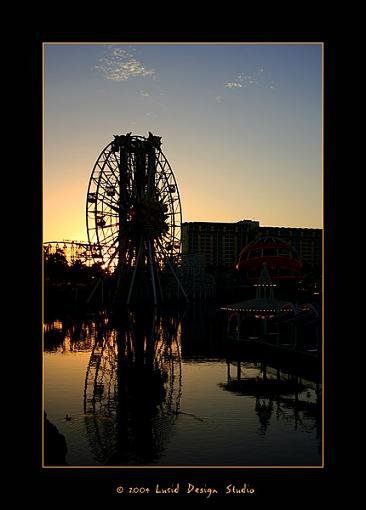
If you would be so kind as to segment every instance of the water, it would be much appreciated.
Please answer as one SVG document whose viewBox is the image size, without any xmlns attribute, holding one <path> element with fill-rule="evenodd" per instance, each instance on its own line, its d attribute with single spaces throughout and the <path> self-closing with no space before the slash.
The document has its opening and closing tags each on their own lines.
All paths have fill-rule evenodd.
<svg viewBox="0 0 366 510">
<path fill-rule="evenodd" d="M 246 350 L 235 354 L 223 334 L 222 318 L 213 309 L 201 310 L 190 309 L 180 313 L 156 315 L 130 313 L 117 321 L 107 315 L 75 320 L 53 320 L 45 323 L 44 386 L 44 406 L 48 419 L 65 438 L 67 447 L 66 462 L 68 466 L 126 466 L 316 466 L 321 464 L 321 388 L 316 377 L 302 373 L 272 361 L 266 356 Z M 47 444 L 44 448 L 54 448 L 54 444 Z"/>
</svg>

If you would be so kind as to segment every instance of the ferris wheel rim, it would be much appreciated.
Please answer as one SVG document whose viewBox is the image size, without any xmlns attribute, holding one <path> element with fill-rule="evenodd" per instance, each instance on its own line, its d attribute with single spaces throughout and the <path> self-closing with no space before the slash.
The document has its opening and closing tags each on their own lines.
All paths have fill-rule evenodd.
<svg viewBox="0 0 366 510">
<path fill-rule="evenodd" d="M 111 209 L 117 210 L 121 201 L 116 202 L 113 196 L 108 202 L 105 192 L 106 180 L 112 185 L 114 191 L 119 195 L 117 187 L 119 183 L 119 168 L 120 162 L 115 155 L 115 161 L 110 157 L 116 153 L 112 146 L 115 141 L 111 141 L 100 152 L 91 172 L 88 185 L 86 204 L 86 219 L 88 240 L 95 258 L 102 260 L 102 264 L 109 267 L 118 252 L 118 229 L 112 229 L 119 226 L 119 219 L 115 213 L 111 213 Z M 160 251 L 163 243 L 165 255 L 179 258 L 181 251 L 181 238 L 182 216 L 181 200 L 176 178 L 169 162 L 159 145 L 158 147 L 154 147 L 155 155 L 156 174 L 157 178 L 154 184 L 160 202 L 167 207 L 166 225 L 167 229 L 159 238 L 153 240 L 156 251 Z M 97 220 L 98 214 L 109 219 L 115 216 L 116 224 L 111 223 L 105 228 L 111 232 L 104 236 L 104 227 L 98 228 Z M 134 185 L 135 171 L 132 160 L 128 162 L 130 171 L 129 184 L 131 191 Z M 131 141 L 147 141 L 147 138 L 139 135 L 132 135 Z M 96 196 L 91 208 L 90 204 L 90 195 Z M 113 172 L 106 178 L 106 167 Z M 130 245 L 127 250 L 132 250 Z M 116 181 L 113 181 L 112 174 Z"/>
</svg>

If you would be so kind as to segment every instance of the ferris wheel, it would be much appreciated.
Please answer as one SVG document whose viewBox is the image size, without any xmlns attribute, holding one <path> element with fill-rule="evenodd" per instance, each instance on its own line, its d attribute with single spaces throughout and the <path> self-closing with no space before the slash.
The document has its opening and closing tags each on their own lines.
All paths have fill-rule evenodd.
<svg viewBox="0 0 366 510">
<path fill-rule="evenodd" d="M 182 376 L 180 342 L 181 329 L 179 316 L 175 315 L 146 314 L 145 309 L 139 317 L 129 311 L 128 318 L 122 326 L 105 319 L 100 323 L 95 322 L 93 328 L 94 336 L 84 384 L 84 414 L 86 428 L 95 459 L 101 464 L 122 463 L 128 458 L 132 463 L 149 461 L 160 456 L 169 437 L 179 412 L 182 389 Z M 150 445 L 144 449 L 141 445 Z"/>
<path fill-rule="evenodd" d="M 100 262 L 103 267 L 118 275 L 119 283 L 123 274 L 130 279 L 125 286 L 128 290 L 127 303 L 129 303 L 136 280 L 137 271 L 149 274 L 153 292 L 154 303 L 158 302 L 159 284 L 159 271 L 169 266 L 176 277 L 173 267 L 179 262 L 181 251 L 181 230 L 182 216 L 179 192 L 172 169 L 161 150 L 161 138 L 149 133 L 149 137 L 127 135 L 115 135 L 113 140 L 103 149 L 94 166 L 88 185 L 86 212 L 88 240 L 95 260 Z"/>
</svg>

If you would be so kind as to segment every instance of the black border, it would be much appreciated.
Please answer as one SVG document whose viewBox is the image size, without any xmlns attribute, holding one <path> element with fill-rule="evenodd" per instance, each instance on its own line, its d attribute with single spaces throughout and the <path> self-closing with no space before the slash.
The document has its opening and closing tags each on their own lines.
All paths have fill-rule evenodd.
<svg viewBox="0 0 366 510">
<path fill-rule="evenodd" d="M 333 171 L 334 117 L 331 112 L 334 107 L 332 73 L 334 77 L 338 46 L 334 41 L 319 34 L 302 36 L 297 32 L 280 37 L 258 36 L 249 38 L 243 34 L 229 34 L 219 37 L 206 32 L 184 33 L 179 32 L 159 34 L 149 32 L 109 34 L 105 37 L 90 35 L 80 32 L 60 33 L 42 33 L 27 39 L 23 55 L 28 81 L 22 105 L 26 120 L 20 133 L 27 133 L 24 148 L 30 163 L 24 174 L 24 217 L 26 222 L 25 237 L 30 250 L 21 259 L 26 269 L 22 278 L 22 291 L 18 299 L 25 313 L 24 333 L 21 337 L 24 363 L 21 367 L 22 372 L 20 393 L 22 397 L 22 416 L 28 418 L 20 421 L 20 451 L 16 456 L 17 473 L 12 475 L 10 480 L 17 483 L 20 476 L 25 498 L 38 500 L 43 495 L 49 502 L 68 501 L 94 501 L 101 499 L 106 502 L 112 497 L 117 504 L 139 504 L 144 501 L 141 497 L 129 499 L 115 491 L 118 485 L 150 486 L 155 483 L 168 484 L 178 482 L 185 484 L 189 481 L 198 484 L 222 488 L 228 483 L 235 483 L 240 486 L 245 482 L 256 488 L 255 496 L 230 496 L 237 503 L 247 505 L 250 497 L 255 504 L 259 499 L 268 498 L 275 502 L 314 501 L 314 494 L 326 495 L 332 491 L 337 468 L 341 469 L 340 460 L 337 464 L 337 441 L 341 428 L 334 419 L 335 395 L 339 388 L 336 382 L 336 352 L 334 317 L 335 306 L 333 273 L 338 261 L 335 255 L 335 176 Z M 324 312 L 325 330 L 325 439 L 325 468 L 299 468 L 177 469 L 162 468 L 153 470 L 143 469 L 52 469 L 42 468 L 41 449 L 42 433 L 41 429 L 42 319 L 42 169 L 42 42 L 83 41 L 125 41 L 146 42 L 324 42 L 325 107 L 324 128 L 324 217 L 325 239 L 325 308 Z M 167 496 L 164 501 L 144 495 L 153 503 L 173 505 L 177 501 L 177 496 Z M 190 496 L 184 499 L 196 503 L 217 501 L 199 496 Z M 227 496 L 223 501 L 231 503 Z"/>
</svg>

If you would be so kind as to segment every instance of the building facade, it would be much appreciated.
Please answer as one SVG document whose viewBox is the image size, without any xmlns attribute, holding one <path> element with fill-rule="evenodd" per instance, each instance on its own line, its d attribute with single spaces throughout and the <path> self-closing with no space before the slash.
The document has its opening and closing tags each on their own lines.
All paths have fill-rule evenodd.
<svg viewBox="0 0 366 510">
<path fill-rule="evenodd" d="M 235 267 L 238 255 L 243 247 L 255 238 L 259 227 L 259 221 L 243 220 L 236 223 L 191 222 L 182 224 L 182 240 L 183 254 L 199 254 L 203 256 L 205 261 L 206 266 L 221 267 Z"/>
<path fill-rule="evenodd" d="M 260 227 L 259 221 L 243 220 L 236 223 L 194 222 L 186 222 L 182 224 L 182 240 L 183 254 L 199 254 L 203 256 L 206 266 L 234 268 L 238 260 L 238 256 L 243 248 L 253 240 L 263 236 L 270 236 L 277 237 L 289 243 L 298 253 L 300 258 L 312 268 L 322 269 L 322 229 L 282 227 Z"/>
</svg>

